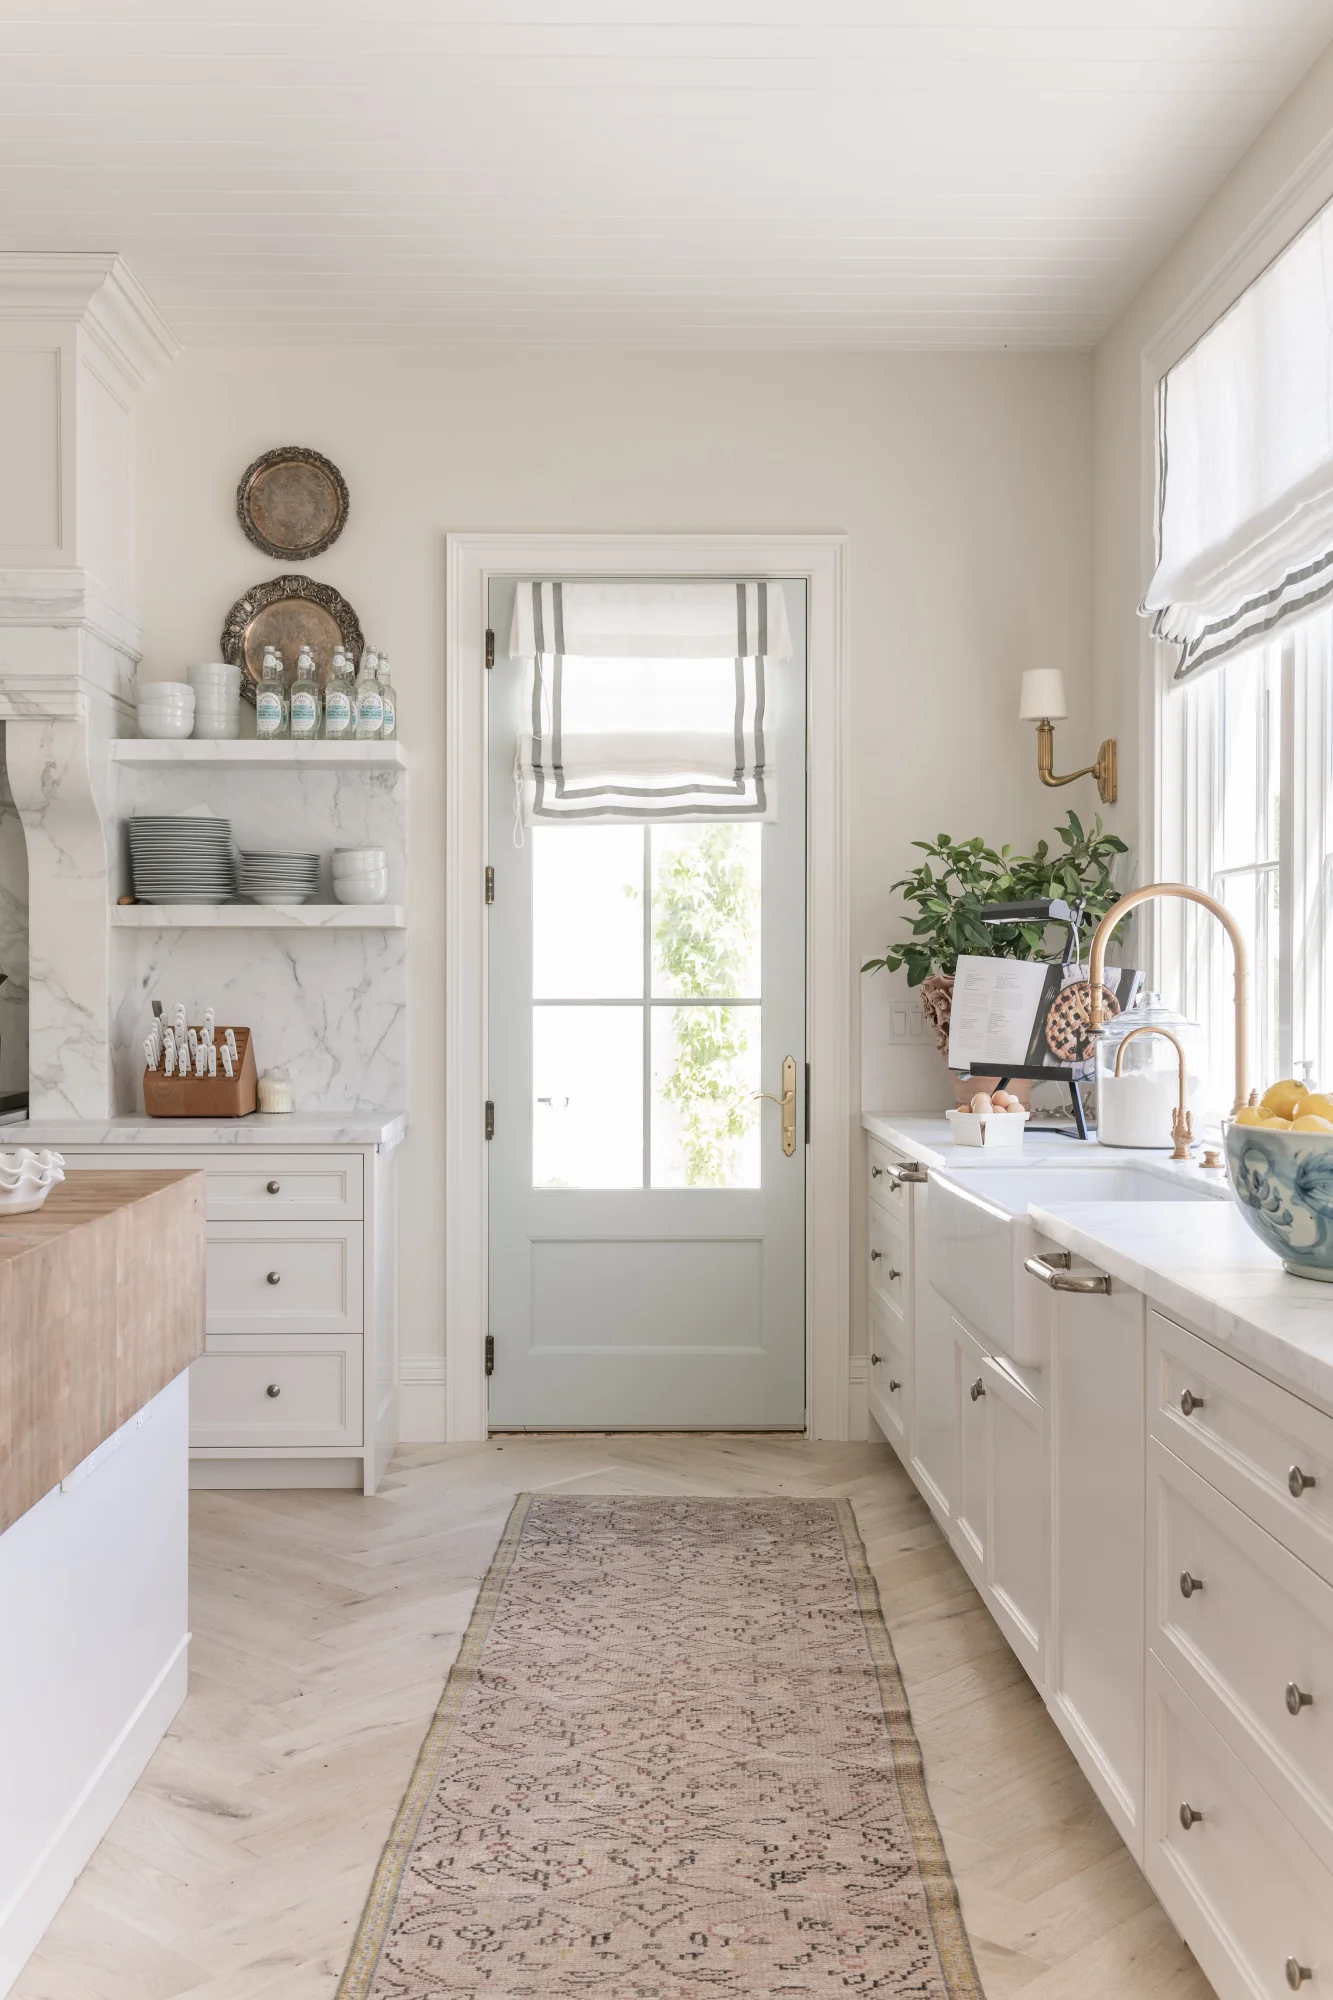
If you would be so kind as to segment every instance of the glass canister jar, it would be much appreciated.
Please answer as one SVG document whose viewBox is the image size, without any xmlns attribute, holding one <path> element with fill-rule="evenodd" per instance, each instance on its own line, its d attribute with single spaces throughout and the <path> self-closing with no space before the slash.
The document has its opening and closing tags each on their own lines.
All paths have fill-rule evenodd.
<svg viewBox="0 0 1333 2000">
<path fill-rule="evenodd" d="M 1183 1046 L 1186 1063 L 1186 1109 L 1196 1112 L 1203 1073 L 1203 1031 L 1199 1024 L 1188 1020 L 1164 1003 L 1158 993 L 1144 992 L 1135 1006 L 1106 1023 L 1096 1036 L 1097 1138 L 1102 1145 L 1169 1150 L 1173 1145 L 1172 1122 L 1179 1099 L 1179 1054 L 1163 1033 L 1137 1035 L 1125 1048 L 1118 1077 L 1115 1072 L 1120 1049 L 1135 1028 L 1164 1029 Z"/>
</svg>

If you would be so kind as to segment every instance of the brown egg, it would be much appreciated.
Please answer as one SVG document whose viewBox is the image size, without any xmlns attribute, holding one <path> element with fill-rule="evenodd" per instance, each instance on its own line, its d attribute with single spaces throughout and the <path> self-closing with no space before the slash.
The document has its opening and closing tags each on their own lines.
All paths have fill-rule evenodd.
<svg viewBox="0 0 1333 2000">
<path fill-rule="evenodd" d="M 994 1109 L 992 1097 L 986 1092 L 977 1092 L 970 1101 L 970 1110 L 976 1115 L 989 1115 Z"/>
</svg>

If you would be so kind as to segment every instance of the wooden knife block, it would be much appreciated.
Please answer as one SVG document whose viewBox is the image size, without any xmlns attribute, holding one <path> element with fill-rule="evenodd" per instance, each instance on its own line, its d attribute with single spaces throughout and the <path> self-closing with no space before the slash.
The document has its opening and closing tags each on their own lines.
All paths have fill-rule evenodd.
<svg viewBox="0 0 1333 2000">
<path fill-rule="evenodd" d="M 257 1074 L 250 1031 L 243 1027 L 233 1027 L 238 1052 L 234 1076 L 228 1079 L 220 1068 L 216 1077 L 173 1074 L 170 1078 L 161 1071 L 145 1069 L 143 1079 L 144 1108 L 147 1115 L 154 1117 L 224 1118 L 244 1116 L 257 1110 Z M 225 1041 L 225 1028 L 216 1027 L 215 1042 Z"/>
</svg>

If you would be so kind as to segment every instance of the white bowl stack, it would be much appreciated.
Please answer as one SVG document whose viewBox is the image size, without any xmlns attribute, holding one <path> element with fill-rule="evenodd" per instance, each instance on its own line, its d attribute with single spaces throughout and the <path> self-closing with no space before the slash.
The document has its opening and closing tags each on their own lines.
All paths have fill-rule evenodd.
<svg viewBox="0 0 1333 2000">
<path fill-rule="evenodd" d="M 240 708 L 241 666 L 222 662 L 191 665 L 187 671 L 195 702 L 193 733 L 196 738 L 230 740 L 240 736 Z"/>
<path fill-rule="evenodd" d="M 332 858 L 333 893 L 336 901 L 343 904 L 377 904 L 385 901 L 388 889 L 387 853 L 382 847 L 334 850 Z"/>
<path fill-rule="evenodd" d="M 186 683 L 158 681 L 140 683 L 137 692 L 137 720 L 141 737 L 158 740 L 182 740 L 190 737 L 195 721 L 196 698 L 194 689 Z"/>
</svg>

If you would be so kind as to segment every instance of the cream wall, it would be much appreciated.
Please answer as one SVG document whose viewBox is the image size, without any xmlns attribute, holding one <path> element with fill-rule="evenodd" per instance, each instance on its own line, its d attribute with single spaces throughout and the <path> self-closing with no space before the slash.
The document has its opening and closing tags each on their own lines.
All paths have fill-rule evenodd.
<svg viewBox="0 0 1333 2000">
<path fill-rule="evenodd" d="M 443 1083 L 439 1031 L 443 951 L 442 794 L 444 537 L 447 530 L 845 530 L 850 546 L 852 933 L 858 961 L 881 948 L 892 921 L 888 886 L 909 859 L 911 838 L 942 831 L 1029 842 L 1090 788 L 1054 800 L 1037 786 L 1032 728 L 1016 721 L 1018 675 L 1025 666 L 1065 666 L 1075 704 L 1068 747 L 1081 755 L 1091 734 L 1080 704 L 1089 655 L 1091 438 L 1090 362 L 1082 355 L 651 354 L 354 350 L 188 350 L 143 401 L 139 453 L 139 592 L 149 676 L 176 674 L 187 662 L 216 656 L 222 616 L 244 587 L 281 569 L 246 542 L 234 517 L 235 481 L 254 454 L 284 441 L 315 445 L 342 466 L 352 494 L 347 531 L 308 572 L 337 585 L 357 608 L 370 641 L 390 652 L 410 758 L 411 1125 L 403 1164 L 406 1405 L 412 1435 L 441 1434 Z M 942 1102 L 943 1071 L 926 1052 L 889 1050 L 881 1086 L 901 1108 Z M 852 1271 L 860 1270 L 862 1218 L 857 1217 Z"/>
<path fill-rule="evenodd" d="M 1330 45 L 1094 351 L 1092 359 L 1094 426 L 1093 697 L 1097 736 L 1116 734 L 1120 742 L 1120 803 L 1115 815 L 1118 830 L 1133 844 L 1151 800 L 1141 797 L 1143 770 L 1140 739 L 1140 667 L 1146 643 L 1136 610 L 1151 571 L 1152 439 L 1143 430 L 1143 351 L 1200 287 L 1333 130 L 1333 49 Z"/>
</svg>

